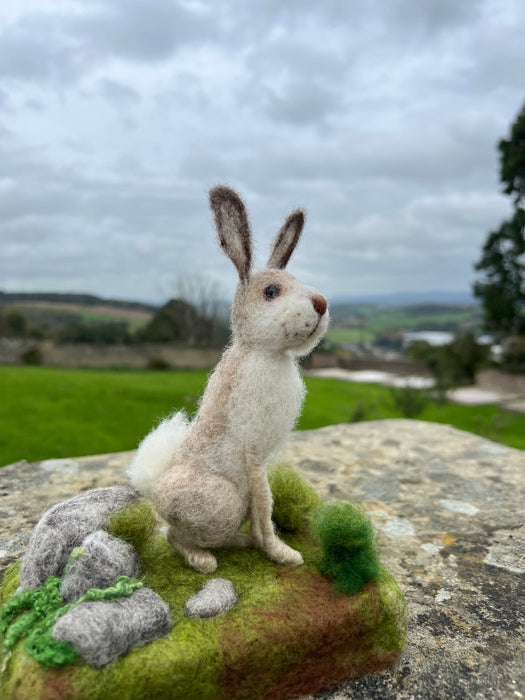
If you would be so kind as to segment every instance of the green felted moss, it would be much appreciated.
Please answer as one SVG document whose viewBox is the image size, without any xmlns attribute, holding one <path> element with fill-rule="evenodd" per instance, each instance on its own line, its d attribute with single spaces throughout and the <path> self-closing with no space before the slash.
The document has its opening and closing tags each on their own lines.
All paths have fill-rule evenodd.
<svg viewBox="0 0 525 700">
<path fill-rule="evenodd" d="M 4 655 L 4 661 L 2 665 L 2 672 L 6 668 L 16 642 L 20 639 L 27 639 L 25 646 L 26 651 L 37 660 L 42 662 L 49 666 L 58 666 L 74 661 L 77 656 L 76 650 L 70 645 L 57 642 L 51 638 L 49 633 L 55 621 L 55 614 L 65 603 L 59 592 L 61 580 L 55 576 L 50 576 L 42 587 L 31 590 L 24 591 L 16 595 L 0 608 L 0 632 L 3 636 L 2 651 Z"/>
<path fill-rule="evenodd" d="M 137 502 L 113 515 L 110 520 L 107 526 L 109 534 L 129 542 L 135 549 L 140 556 L 147 543 L 154 533 L 156 525 L 156 517 L 152 506 L 146 502 Z"/>
<path fill-rule="evenodd" d="M 404 634 L 408 624 L 408 615 L 403 594 L 392 577 L 384 567 L 380 566 L 379 573 L 377 579 L 379 583 L 378 589 L 380 600 L 379 605 L 374 604 L 370 590 L 363 590 L 363 616 L 369 623 L 373 631 L 374 647 L 386 650 L 397 650 L 401 652 L 405 642 Z"/>
<path fill-rule="evenodd" d="M 259 606 L 271 607 L 271 600 L 280 601 L 282 594 L 275 570 L 264 556 L 254 550 L 217 550 L 219 569 L 211 576 L 204 576 L 187 567 L 168 545 L 164 537 L 157 537 L 152 540 L 143 555 L 144 582 L 168 602 L 175 624 L 170 635 L 133 651 L 100 671 L 84 666 L 74 675 L 80 698 L 91 698 L 93 683 L 105 688 L 104 700 L 120 700 L 124 697 L 140 698 L 200 698 L 214 700 L 220 696 L 224 669 L 224 653 L 219 640 L 220 631 L 234 612 L 240 628 L 251 628 L 252 611 Z M 187 599 L 201 588 L 205 581 L 217 577 L 231 579 L 241 601 L 229 614 L 205 621 L 184 617 L 184 605 Z"/>
<path fill-rule="evenodd" d="M 371 521 L 359 507 L 346 503 L 339 502 L 320 506 L 312 516 L 312 525 L 320 540 L 323 555 L 319 565 L 320 572 L 336 579 L 335 591 L 348 595 L 355 593 L 368 581 L 378 577 L 380 570 L 378 551 L 375 535 Z"/>
<path fill-rule="evenodd" d="M 218 570 L 210 576 L 203 576 L 185 566 L 163 537 L 146 538 L 141 553 L 144 569 L 143 582 L 168 602 L 175 624 L 169 635 L 132 651 L 101 670 L 96 670 L 78 661 L 59 670 L 45 668 L 28 657 L 20 643 L 16 645 L 5 674 L 0 675 L 0 696 L 20 700 L 142 700 L 204 699 L 235 700 L 242 698 L 282 698 L 311 693 L 363 674 L 386 669 L 398 660 L 406 632 L 406 609 L 403 597 L 392 578 L 383 570 L 354 596 L 334 594 L 334 580 L 319 572 L 319 565 L 326 555 L 320 546 L 321 535 L 311 535 L 301 516 L 293 522 L 299 530 L 296 534 L 283 534 L 285 541 L 303 554 L 305 565 L 290 569 L 271 563 L 261 552 L 251 549 L 217 549 Z M 207 620 L 184 617 L 184 604 L 209 578 L 224 577 L 232 582 L 240 598 L 239 603 L 229 612 Z M 7 599 L 11 598 L 18 583 L 18 568 L 11 567 L 0 592 Z M 279 500 L 278 480 L 272 483 Z M 314 521 L 323 511 L 317 508 Z"/>
<path fill-rule="evenodd" d="M 270 469 L 269 474 L 269 481 L 274 500 L 272 518 L 280 531 L 298 532 L 307 526 L 309 518 L 315 509 L 321 505 L 321 500 L 313 488 L 308 484 L 297 474 L 287 467 L 281 465 Z"/>
</svg>

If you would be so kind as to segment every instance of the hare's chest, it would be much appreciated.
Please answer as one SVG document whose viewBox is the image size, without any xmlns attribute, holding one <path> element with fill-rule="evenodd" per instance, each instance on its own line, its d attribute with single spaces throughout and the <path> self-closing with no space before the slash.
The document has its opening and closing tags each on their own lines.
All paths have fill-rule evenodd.
<svg viewBox="0 0 525 700">
<path fill-rule="evenodd" d="M 240 429 L 238 434 L 244 442 L 252 445 L 261 457 L 278 448 L 286 439 L 293 428 L 300 412 L 304 398 L 305 388 L 296 365 L 290 361 L 277 361 L 270 363 L 267 359 L 258 361 L 258 357 L 251 359 L 243 365 L 239 378 L 238 399 L 232 407 L 237 417 L 236 424 Z"/>
<path fill-rule="evenodd" d="M 268 414 L 275 416 L 275 422 L 279 423 L 283 422 L 287 425 L 286 430 L 289 431 L 293 428 L 301 410 L 305 394 L 305 385 L 295 364 L 281 368 L 280 373 L 276 372 L 275 380 L 268 388 L 267 398 L 268 396 L 267 408 Z"/>
</svg>

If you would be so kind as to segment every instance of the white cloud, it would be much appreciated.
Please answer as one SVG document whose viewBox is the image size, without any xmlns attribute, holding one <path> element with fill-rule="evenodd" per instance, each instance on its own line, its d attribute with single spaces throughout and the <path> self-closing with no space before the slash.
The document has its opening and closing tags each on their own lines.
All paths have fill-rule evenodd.
<svg viewBox="0 0 525 700">
<path fill-rule="evenodd" d="M 0 14 L 0 197 L 1 289 L 69 289 L 122 297 L 157 298 L 177 275 L 202 270 L 231 291 L 235 280 L 234 270 L 216 247 L 205 191 L 218 181 L 236 186 L 248 201 L 262 265 L 271 239 L 288 211 L 299 204 L 310 213 L 303 241 L 291 263 L 291 270 L 330 294 L 387 292 L 411 289 L 468 289 L 485 234 L 507 215 L 508 203 L 499 193 L 496 142 L 505 135 L 523 101 L 525 6 L 518 0 L 480 0 L 470 3 L 399 0 L 349 3 L 342 0 L 250 3 L 231 0 L 218 4 L 205 0 L 120 0 L 88 3 L 28 0 L 22 4 L 7 0 Z"/>
</svg>

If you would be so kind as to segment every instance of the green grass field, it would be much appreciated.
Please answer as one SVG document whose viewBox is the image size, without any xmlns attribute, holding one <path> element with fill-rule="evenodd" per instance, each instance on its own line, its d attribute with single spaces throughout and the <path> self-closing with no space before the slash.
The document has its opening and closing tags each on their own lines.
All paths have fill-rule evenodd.
<svg viewBox="0 0 525 700">
<path fill-rule="evenodd" d="M 374 333 L 366 329 L 354 328 L 330 328 L 326 334 L 326 339 L 333 343 L 352 343 L 356 344 L 361 343 L 372 342 L 374 338 Z"/>
<path fill-rule="evenodd" d="M 19 460 L 37 461 L 43 459 L 87 455 L 133 449 L 157 420 L 182 407 L 192 414 L 206 381 L 207 373 L 203 371 L 168 371 L 164 372 L 93 370 L 69 370 L 50 368 L 0 366 L 0 466 Z M 359 418 L 366 420 L 399 417 L 387 388 L 374 385 L 353 384 L 329 379 L 307 378 L 308 395 L 298 429 L 311 429 Z M 503 411 L 496 406 L 466 407 L 449 404 L 442 405 L 430 402 L 419 419 L 450 424 L 511 446 L 525 449 L 525 416 Z"/>
<path fill-rule="evenodd" d="M 134 331 L 145 326 L 152 316 L 144 315 L 144 316 L 128 314 L 119 314 L 115 312 L 99 312 L 93 311 L 88 308 L 81 308 L 79 312 L 83 321 L 87 323 L 121 322 L 126 324 L 129 331 Z"/>
<path fill-rule="evenodd" d="M 365 328 L 374 334 L 380 331 L 390 328 L 409 330 L 418 328 L 433 327 L 434 325 L 459 324 L 472 320 L 477 315 L 472 311 L 456 311 L 447 313 L 425 314 L 421 314 L 413 315 L 406 310 L 397 308 L 384 310 L 372 317 Z"/>
</svg>

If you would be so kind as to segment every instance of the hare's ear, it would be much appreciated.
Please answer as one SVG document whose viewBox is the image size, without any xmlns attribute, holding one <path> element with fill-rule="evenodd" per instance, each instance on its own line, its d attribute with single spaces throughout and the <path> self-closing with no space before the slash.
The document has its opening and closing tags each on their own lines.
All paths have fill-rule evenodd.
<svg viewBox="0 0 525 700">
<path fill-rule="evenodd" d="M 252 247 L 250 226 L 245 206 L 241 199 L 236 192 L 225 186 L 216 186 L 210 190 L 209 196 L 211 208 L 214 214 L 220 245 L 236 267 L 241 281 L 245 281 L 249 278 L 252 261 Z"/>
<path fill-rule="evenodd" d="M 290 214 L 277 235 L 275 239 L 270 257 L 267 264 L 267 268 L 280 269 L 285 268 L 298 242 L 302 232 L 305 220 L 305 213 L 301 210 L 297 210 Z"/>
</svg>

